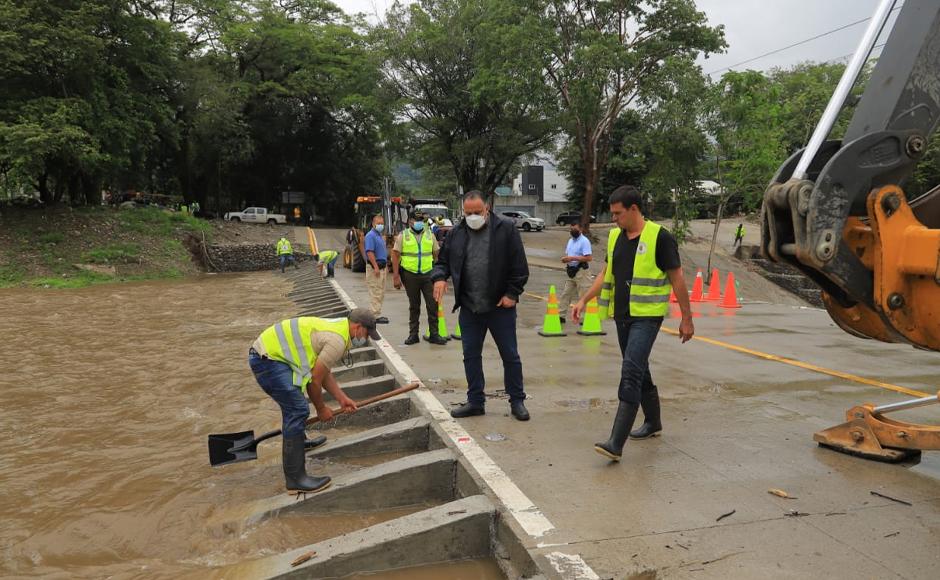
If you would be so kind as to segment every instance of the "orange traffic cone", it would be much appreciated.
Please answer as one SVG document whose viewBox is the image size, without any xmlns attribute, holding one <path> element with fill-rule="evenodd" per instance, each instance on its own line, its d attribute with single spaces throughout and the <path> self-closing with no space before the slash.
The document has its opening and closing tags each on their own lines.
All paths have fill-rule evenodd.
<svg viewBox="0 0 940 580">
<path fill-rule="evenodd" d="M 738 302 L 736 292 L 736 286 L 733 272 L 729 272 L 727 276 L 724 296 L 718 307 L 727 308 L 741 308 L 741 306 Z"/>
<path fill-rule="evenodd" d="M 721 297 L 719 272 L 717 268 L 713 269 L 707 295 L 704 300 L 711 301 L 720 301 Z"/>
<path fill-rule="evenodd" d="M 537 332 L 540 336 L 551 337 L 566 336 L 566 334 L 562 329 L 556 294 L 555 286 L 551 285 L 549 289 L 549 294 L 542 329 Z"/>
<path fill-rule="evenodd" d="M 704 301 L 703 294 L 703 290 L 704 282 L 701 269 L 698 269 L 694 283 L 692 292 L 690 298 L 690 302 L 700 302 Z"/>
</svg>

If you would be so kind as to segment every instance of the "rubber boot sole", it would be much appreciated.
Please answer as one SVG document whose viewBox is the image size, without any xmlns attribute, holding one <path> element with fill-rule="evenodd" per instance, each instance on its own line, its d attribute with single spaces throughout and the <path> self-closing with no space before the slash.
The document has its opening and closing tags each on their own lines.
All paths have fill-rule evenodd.
<svg viewBox="0 0 940 580">
<path fill-rule="evenodd" d="M 287 492 L 288 495 L 295 496 L 305 494 L 314 494 L 327 489 L 332 486 L 332 480 L 325 485 L 315 490 L 292 490 L 288 489 Z"/>
<path fill-rule="evenodd" d="M 632 432 L 630 435 L 630 440 L 643 440 L 652 438 L 657 437 L 661 434 L 661 430 L 655 431 L 647 435 L 635 436 Z"/>
<path fill-rule="evenodd" d="M 594 445 L 594 450 L 599 454 L 613 461 L 620 461 L 622 456 L 616 455 L 598 445 Z"/>
</svg>

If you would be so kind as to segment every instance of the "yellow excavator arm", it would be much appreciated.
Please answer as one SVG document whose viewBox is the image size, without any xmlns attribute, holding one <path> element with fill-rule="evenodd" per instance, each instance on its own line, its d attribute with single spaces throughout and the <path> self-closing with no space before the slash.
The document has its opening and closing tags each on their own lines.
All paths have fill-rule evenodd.
<svg viewBox="0 0 940 580">
<path fill-rule="evenodd" d="M 820 286 L 825 306 L 835 322 L 844 330 L 859 337 L 910 344 L 917 348 L 940 351 L 940 187 L 910 201 L 903 189 L 940 121 L 940 2 L 933 0 L 906 0 L 842 140 L 827 139 L 834 122 L 892 11 L 896 0 L 882 0 L 807 146 L 784 162 L 765 192 L 761 217 L 762 251 L 766 258 L 796 267 Z M 893 421 L 883 416 L 889 412 L 939 403 L 940 395 L 879 407 L 867 403 L 848 410 L 845 423 L 814 434 L 819 444 L 845 452 L 885 461 L 898 461 L 927 449 L 940 449 L 940 428 Z"/>
</svg>

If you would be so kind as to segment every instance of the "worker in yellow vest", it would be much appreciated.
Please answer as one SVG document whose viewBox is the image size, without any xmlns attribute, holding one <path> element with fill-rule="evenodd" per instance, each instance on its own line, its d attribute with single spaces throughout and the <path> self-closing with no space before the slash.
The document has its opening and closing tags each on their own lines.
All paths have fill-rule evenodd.
<svg viewBox="0 0 940 580">
<path fill-rule="evenodd" d="M 440 247 L 436 238 L 427 226 L 427 217 L 424 213 L 413 212 L 409 220 L 409 227 L 396 237 L 392 250 L 393 284 L 395 288 L 400 290 L 404 284 L 409 302 L 409 334 L 403 344 L 412 345 L 419 342 L 419 325 L 421 296 L 424 296 L 429 332 L 427 341 L 437 345 L 447 345 L 446 337 L 440 337 L 437 310 L 437 303 L 434 298 L 430 273 L 437 258 Z"/>
<path fill-rule="evenodd" d="M 276 245 L 276 251 L 282 274 L 285 270 L 285 266 L 288 262 L 294 265 L 296 270 L 298 267 L 294 258 L 293 253 L 292 246 L 285 233 L 278 241 Z"/>
<path fill-rule="evenodd" d="M 328 278 L 335 278 L 335 264 L 339 255 L 337 251 L 329 250 L 324 250 L 313 256 L 314 261 L 318 264 L 318 268 L 321 275 Z"/>
<path fill-rule="evenodd" d="M 615 225 L 610 231 L 607 246 L 607 263 L 589 290 L 572 309 L 573 320 L 579 321 L 587 303 L 598 295 L 601 318 L 614 318 L 623 360 L 618 392 L 619 405 L 609 440 L 595 444 L 595 451 L 618 462 L 627 438 L 645 439 L 661 431 L 660 400 L 649 369 L 649 356 L 665 316 L 668 312 L 670 295 L 673 287 L 682 313 L 678 334 L 684 344 L 694 335 L 689 298 L 676 241 L 673 235 L 660 225 L 645 219 L 643 214 L 644 198 L 637 188 L 625 185 L 616 189 L 609 198 L 610 209 Z M 631 431 L 641 405 L 644 413 L 644 423 L 638 430 Z"/>
<path fill-rule="evenodd" d="M 339 363 L 351 347 L 365 346 L 368 337 L 378 341 L 375 318 L 371 311 L 364 309 L 353 309 L 347 318 L 332 319 L 301 317 L 281 321 L 267 328 L 254 342 L 249 350 L 248 363 L 260 387 L 279 405 L 282 416 L 282 458 L 287 491 L 291 494 L 315 492 L 326 488 L 330 483 L 330 477 L 312 477 L 307 475 L 305 468 L 305 428 L 310 409 L 304 394 L 314 406 L 320 421 L 328 421 L 334 416 L 325 403 L 322 391 L 326 389 L 341 406 L 344 412 L 355 412 L 356 404 L 343 392 L 332 373 L 331 368 Z M 326 438 L 322 438 L 311 445 L 323 443 Z"/>
<path fill-rule="evenodd" d="M 735 231 L 734 239 L 732 248 L 742 244 L 746 231 L 745 226 L 744 228 L 743 223 L 739 223 Z"/>
</svg>

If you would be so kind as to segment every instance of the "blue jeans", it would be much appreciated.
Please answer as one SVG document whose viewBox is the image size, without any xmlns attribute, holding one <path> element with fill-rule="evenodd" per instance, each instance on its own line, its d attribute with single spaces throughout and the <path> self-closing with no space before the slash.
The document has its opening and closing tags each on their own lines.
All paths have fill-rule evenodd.
<svg viewBox="0 0 940 580">
<path fill-rule="evenodd" d="M 335 265 L 337 261 L 338 257 L 334 258 L 326 264 L 327 274 L 328 277 L 335 277 Z"/>
<path fill-rule="evenodd" d="M 285 266 L 288 263 L 292 264 L 296 266 L 295 260 L 292 254 L 283 254 L 279 256 L 279 261 L 280 267 L 282 272 L 284 272 Z"/>
<path fill-rule="evenodd" d="M 284 437 L 291 437 L 305 434 L 306 421 L 309 416 L 309 405 L 301 390 L 292 384 L 293 374 L 290 366 L 285 363 L 261 357 L 253 349 L 249 351 L 248 362 L 259 386 L 280 406 L 282 417 L 282 431 Z"/>
<path fill-rule="evenodd" d="M 639 404 L 641 400 L 641 394 L 653 388 L 653 384 L 649 368 L 649 357 L 654 343 L 664 318 L 636 318 L 625 321 L 616 321 L 618 339 L 623 358 L 618 394 L 619 400 L 628 403 Z"/>
<path fill-rule="evenodd" d="M 472 405 L 481 407 L 485 405 L 484 389 L 485 383 L 482 360 L 483 343 L 487 330 L 491 333 L 498 349 L 504 366 L 504 385 L 511 402 L 521 401 L 526 398 L 523 387 L 522 365 L 517 346 L 516 325 L 517 312 L 515 308 L 496 308 L 488 313 L 476 314 L 465 308 L 461 308 L 459 314 L 459 322 L 461 329 L 465 373 L 468 384 L 468 402 Z"/>
</svg>

